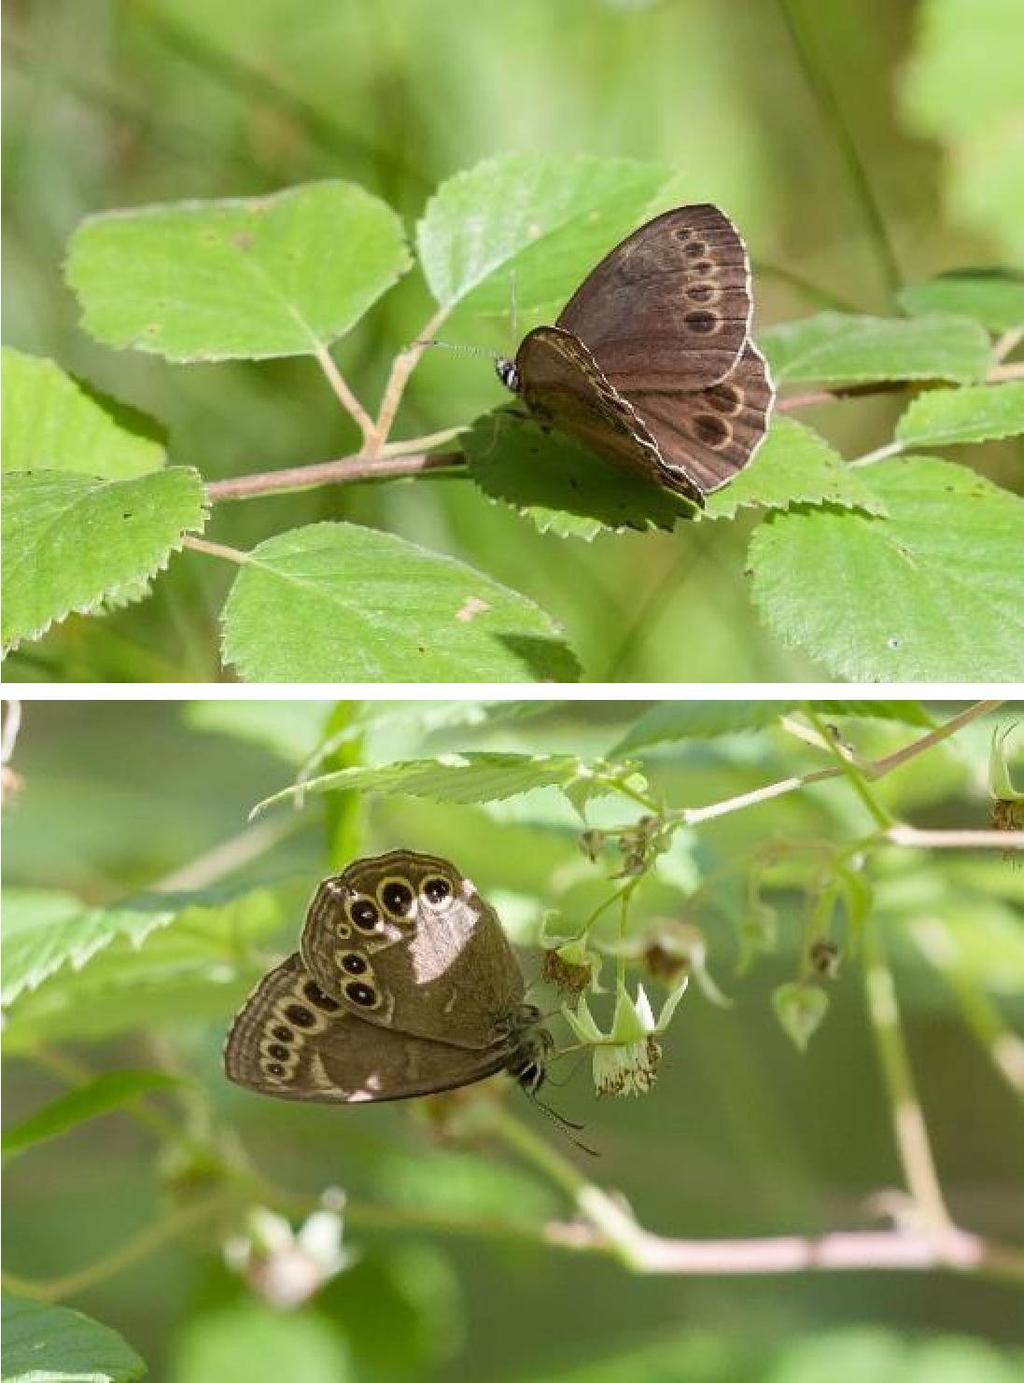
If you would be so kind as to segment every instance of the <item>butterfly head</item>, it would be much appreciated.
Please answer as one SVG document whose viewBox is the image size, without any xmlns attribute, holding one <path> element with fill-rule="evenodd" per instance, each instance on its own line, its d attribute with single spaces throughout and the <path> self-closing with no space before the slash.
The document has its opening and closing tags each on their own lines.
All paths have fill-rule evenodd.
<svg viewBox="0 0 1024 1383">
<path fill-rule="evenodd" d="M 495 358 L 495 368 L 497 376 L 503 385 L 512 392 L 518 394 L 521 388 L 520 376 L 515 361 L 509 357 L 499 356 Z"/>
</svg>

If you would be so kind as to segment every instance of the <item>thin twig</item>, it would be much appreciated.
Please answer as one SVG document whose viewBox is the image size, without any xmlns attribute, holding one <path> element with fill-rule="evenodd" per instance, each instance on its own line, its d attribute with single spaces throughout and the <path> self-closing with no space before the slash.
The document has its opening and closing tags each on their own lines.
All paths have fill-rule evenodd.
<svg viewBox="0 0 1024 1383">
<path fill-rule="evenodd" d="M 206 488 L 207 497 L 212 502 L 236 500 L 285 491 L 294 491 L 347 482 L 416 475 L 428 471 L 459 468 L 465 465 L 465 457 L 459 452 L 435 453 L 416 452 L 411 454 L 383 455 L 373 460 L 359 454 L 326 462 L 226 479 L 208 484 Z"/>
<path fill-rule="evenodd" d="M 221 544 L 212 542 L 186 533 L 182 539 L 183 546 L 195 551 L 227 560 L 243 566 L 249 559 L 248 554 L 234 548 Z"/>
<path fill-rule="evenodd" d="M 1024 327 L 1014 327 L 1007 330 L 997 339 L 993 348 L 993 360 L 998 363 L 1004 361 L 1017 347 L 1024 339 Z"/>
<path fill-rule="evenodd" d="M 874 923 L 866 929 L 863 942 L 865 958 L 864 975 L 868 1011 L 875 1037 L 884 1080 L 890 1103 L 894 1135 L 907 1186 L 922 1224 L 933 1234 L 943 1236 L 952 1231 L 953 1225 L 945 1204 L 929 1141 L 926 1122 L 917 1093 L 907 1050 L 900 1026 L 894 979 L 888 964 L 878 926 Z"/>
<path fill-rule="evenodd" d="M 350 388 L 326 346 L 320 344 L 315 351 L 315 356 L 334 393 L 360 430 L 365 444 L 373 437 L 374 425 L 373 420 Z"/>
<path fill-rule="evenodd" d="M 150 885 L 148 891 L 159 893 L 185 892 L 206 888 L 237 872 L 296 832 L 304 819 L 296 813 L 276 821 L 268 820 L 247 828 Z"/>
<path fill-rule="evenodd" d="M 937 849 L 973 849 L 1024 850 L 1024 830 L 1002 832 L 995 830 L 924 830 L 901 824 L 895 824 L 886 831 L 882 838 L 896 845 L 912 848 Z"/>
<path fill-rule="evenodd" d="M 831 767 L 792 777 L 698 808 L 683 808 L 667 813 L 668 818 L 681 818 L 686 825 L 692 825 L 728 814 L 807 786 L 837 778 L 844 773 L 840 767 Z M 999 707 L 1002 701 L 992 700 L 977 702 L 899 750 L 861 767 L 860 772 L 871 781 L 877 781 L 903 764 L 955 733 L 966 724 Z"/>
<path fill-rule="evenodd" d="M 375 458 L 381 455 L 398 412 L 408 382 L 421 358 L 429 340 L 448 317 L 450 307 L 442 306 L 428 319 L 415 341 L 395 357 L 389 377 L 384 390 L 376 422 L 372 424 L 363 450 L 366 456 Z"/>
</svg>

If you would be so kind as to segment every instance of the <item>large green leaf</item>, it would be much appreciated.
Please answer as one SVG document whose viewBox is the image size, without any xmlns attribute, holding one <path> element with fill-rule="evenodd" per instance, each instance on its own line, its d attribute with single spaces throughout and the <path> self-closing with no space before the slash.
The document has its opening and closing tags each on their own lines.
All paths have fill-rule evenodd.
<svg viewBox="0 0 1024 1383">
<path fill-rule="evenodd" d="M 160 205 L 98 215 L 85 220 L 73 234 L 65 273 L 83 308 L 82 326 L 105 344 L 154 352 L 176 361 L 272 357 L 313 353 L 350 329 L 411 264 L 399 218 L 385 203 L 352 183 L 325 181 L 296 187 L 272 196 Z"/>
<path fill-rule="evenodd" d="M 264 967 L 260 948 L 281 923 L 282 903 L 265 889 L 246 890 L 217 903 L 217 897 L 228 892 L 179 896 L 142 939 L 130 929 L 113 936 L 78 969 L 66 964 L 50 972 L 38 988 L 25 990 L 5 1012 L 4 1045 L 8 1052 L 29 1050 L 41 1043 L 66 1040 L 93 1040 L 142 1029 L 150 1032 L 208 1018 L 222 1021 L 238 1006 Z M 306 879 L 288 894 L 298 912 L 308 890 Z"/>
<path fill-rule="evenodd" d="M 146 1375 L 145 1363 L 116 1332 L 76 1311 L 4 1294 L 2 1301 L 2 1383 L 127 1383 Z"/>
<path fill-rule="evenodd" d="M 517 304 L 529 312 L 565 300 L 590 268 L 636 225 L 684 199 L 680 177 L 662 165 L 587 156 L 513 154 L 493 158 L 446 181 L 429 202 L 417 229 L 418 254 L 430 289 L 438 302 L 448 307 L 467 299 L 470 311 L 504 315 L 510 308 L 510 273 L 514 266 Z"/>
<path fill-rule="evenodd" d="M 767 436 L 750 464 L 724 487 L 708 496 L 704 515 L 708 518 L 733 518 L 741 507 L 786 509 L 799 504 L 826 504 L 846 508 L 858 508 L 873 514 L 884 514 L 884 505 L 819 434 L 809 427 L 785 416 L 778 416 L 772 422 Z"/>
<path fill-rule="evenodd" d="M 819 510 L 773 515 L 755 531 L 749 551 L 754 600 L 766 621 L 787 644 L 800 647 L 823 661 L 835 675 L 857 681 L 1016 681 L 1024 677 L 1024 587 L 1020 557 L 1024 544 L 1024 502 L 962 467 L 936 459 L 919 457 L 880 462 L 862 474 L 888 508 L 888 520 Z"/>
<path fill-rule="evenodd" d="M 6 471 L 32 470 L 71 471 L 112 479 L 126 479 L 158 469 L 165 463 L 164 435 L 152 420 L 64 373 L 52 360 L 27 355 L 6 347 L 2 351 L 2 397 L 3 417 L 2 468 Z"/>
<path fill-rule="evenodd" d="M 392 535 L 344 523 L 326 522 L 292 530 L 265 541 L 254 550 L 236 580 L 224 609 L 224 653 L 248 681 L 292 682 L 377 682 L 576 680 L 579 668 L 551 619 L 532 602 L 453 558 L 431 552 Z"/>
<path fill-rule="evenodd" d="M 156 1070 L 121 1070 L 105 1073 L 52 1101 L 14 1126 L 4 1129 L 0 1146 L 5 1158 L 11 1157 L 37 1144 L 59 1136 L 85 1122 L 131 1103 L 141 1095 L 155 1089 L 179 1086 L 182 1082 L 177 1078 Z"/>
<path fill-rule="evenodd" d="M 460 435 L 460 443 L 470 461 L 470 475 L 487 496 L 507 503 L 532 520 L 540 531 L 590 540 L 603 531 L 671 529 L 679 519 L 691 518 L 695 509 L 690 503 L 650 480 L 603 459 L 561 433 L 546 432 L 531 420 L 511 415 L 508 410 L 498 410 L 478 418 L 469 431 Z"/>
<path fill-rule="evenodd" d="M 912 402 L 899 420 L 895 436 L 908 447 L 941 446 L 989 441 L 1024 433 L 1024 380 L 1000 384 L 976 386 L 950 390 L 934 390 L 926 392 Z"/>
<path fill-rule="evenodd" d="M 576 802 L 580 790 L 614 792 L 616 782 L 628 782 L 631 787 L 642 790 L 646 785 L 632 765 L 586 761 L 573 754 L 547 754 L 533 755 L 509 752 L 476 751 L 440 755 L 434 758 L 403 761 L 375 767 L 354 767 L 327 774 L 291 786 L 256 805 L 253 815 L 281 802 L 324 792 L 349 791 L 409 796 L 450 803 L 479 803 L 504 800 L 538 788 L 557 787 L 570 790 Z"/>
<path fill-rule="evenodd" d="M 126 480 L 105 480 L 59 471 L 7 472 L 2 517 L 3 546 L 3 642 L 6 649 L 37 636 L 72 612 L 90 613 L 143 598 L 152 576 L 165 567 L 171 554 L 181 548 L 183 533 L 202 529 L 207 514 L 200 476 L 190 468 L 174 467 Z"/>
<path fill-rule="evenodd" d="M 1000 333 L 1024 325 L 1024 274 L 1011 269 L 966 269 L 950 272 L 905 288 L 897 295 L 900 306 L 912 315 L 927 315 L 933 313 L 948 313 L 972 318 L 993 333 Z"/>
<path fill-rule="evenodd" d="M 768 329 L 759 338 L 777 383 L 812 381 L 837 387 L 907 379 L 941 379 L 970 384 L 982 378 L 989 366 L 990 338 L 978 323 L 967 318 L 938 314 L 903 320 L 828 312 Z"/>
</svg>

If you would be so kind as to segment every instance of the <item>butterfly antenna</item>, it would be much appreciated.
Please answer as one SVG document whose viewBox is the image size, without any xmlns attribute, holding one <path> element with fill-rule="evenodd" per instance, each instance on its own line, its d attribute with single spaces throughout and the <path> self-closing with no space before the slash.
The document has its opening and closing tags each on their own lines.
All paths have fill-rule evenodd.
<svg viewBox="0 0 1024 1383">
<path fill-rule="evenodd" d="M 514 358 L 518 347 L 517 302 L 517 277 L 514 267 L 509 273 L 510 287 L 510 358 Z"/>
<path fill-rule="evenodd" d="M 419 339 L 411 343 L 417 347 L 423 348 L 432 347 L 442 347 L 457 353 L 467 354 L 484 357 L 494 361 L 498 358 L 494 352 L 483 348 L 463 343 L 451 343 L 436 339 Z"/>
<path fill-rule="evenodd" d="M 593 1157 L 600 1157 L 599 1152 L 585 1144 L 574 1136 L 574 1132 L 578 1132 L 584 1129 L 584 1125 L 570 1120 L 540 1099 L 535 1092 L 531 1092 L 530 1097 L 533 1102 L 550 1121 L 557 1125 L 572 1144 Z"/>
</svg>

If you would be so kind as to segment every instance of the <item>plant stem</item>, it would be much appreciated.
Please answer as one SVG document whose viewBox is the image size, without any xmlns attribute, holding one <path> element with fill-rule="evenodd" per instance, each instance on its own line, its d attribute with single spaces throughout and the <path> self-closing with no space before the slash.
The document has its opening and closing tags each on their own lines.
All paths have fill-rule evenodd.
<svg viewBox="0 0 1024 1383">
<path fill-rule="evenodd" d="M 880 829 L 887 830 L 893 823 L 893 817 L 877 800 L 849 752 L 844 751 L 829 733 L 810 703 L 804 703 L 802 707 L 804 715 L 818 734 L 827 750 L 836 761 L 842 773 Z"/>
<path fill-rule="evenodd" d="M 946 1235 L 954 1228 L 945 1205 L 929 1142 L 926 1123 L 914 1084 L 913 1074 L 901 1029 L 894 980 L 887 961 L 878 923 L 874 922 L 865 928 L 864 945 L 866 999 L 891 1110 L 894 1135 L 906 1183 L 924 1226 L 933 1234 Z"/>
<path fill-rule="evenodd" d="M 890 296 L 894 296 L 903 280 L 883 216 L 866 168 L 840 103 L 796 16 L 794 0 L 779 0 L 780 13 L 796 52 L 799 63 L 824 120 L 831 128 L 855 193 L 860 203 L 876 252 L 880 268 Z"/>
<path fill-rule="evenodd" d="M 182 539 L 183 546 L 195 551 L 227 560 L 240 565 L 246 564 L 249 560 L 249 554 L 222 544 L 212 542 L 187 534 Z"/>
<path fill-rule="evenodd" d="M 225 479 L 209 483 L 205 490 L 211 503 L 227 500 L 239 500 L 272 493 L 309 489 L 332 484 L 408 476 L 443 468 L 465 467 L 465 457 L 459 452 L 435 453 L 418 451 L 404 454 L 383 454 L 374 461 L 361 454 L 331 461 Z"/>
<path fill-rule="evenodd" d="M 373 420 L 350 388 L 333 358 L 325 345 L 319 345 L 315 352 L 315 357 L 336 396 L 346 411 L 359 428 L 365 443 L 373 436 L 374 425 Z"/>
<path fill-rule="evenodd" d="M 381 455 L 398 412 L 407 385 L 427 346 L 429 340 L 447 318 L 450 308 L 442 306 L 428 319 L 415 341 L 395 357 L 389 377 L 384 390 L 378 415 L 365 439 L 364 452 L 368 458 L 374 459 Z"/>
</svg>

